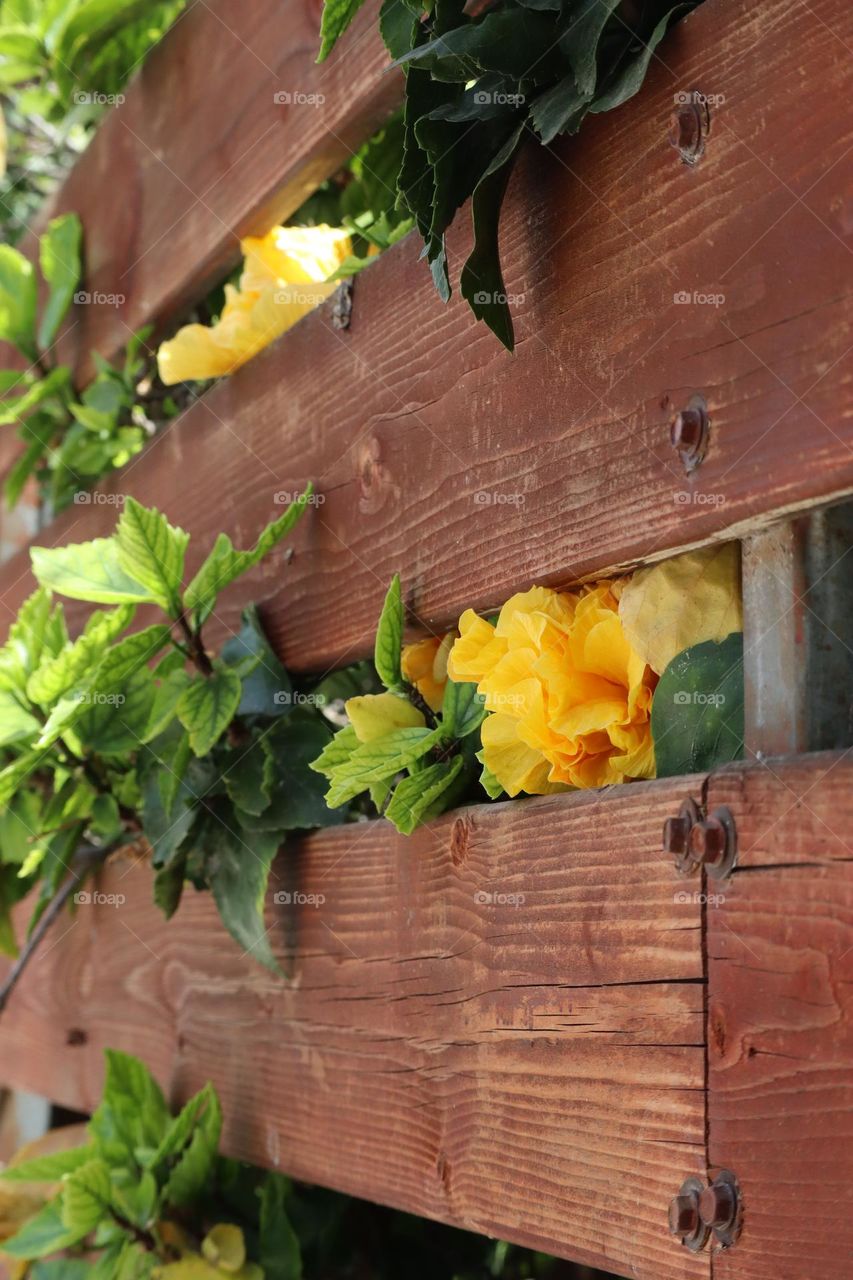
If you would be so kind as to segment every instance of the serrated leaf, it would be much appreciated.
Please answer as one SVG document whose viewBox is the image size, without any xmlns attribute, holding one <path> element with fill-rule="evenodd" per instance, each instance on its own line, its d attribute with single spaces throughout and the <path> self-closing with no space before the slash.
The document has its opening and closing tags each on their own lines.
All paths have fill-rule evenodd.
<svg viewBox="0 0 853 1280">
<path fill-rule="evenodd" d="M 651 726 L 658 777 L 704 772 L 742 757 L 744 730 L 743 636 L 736 632 L 721 643 L 706 642 L 679 653 L 666 668 L 656 688 L 652 703 Z"/>
<path fill-rule="evenodd" d="M 243 611 L 241 629 L 238 635 L 230 637 L 219 654 L 223 663 L 243 668 L 243 663 L 254 661 L 251 670 L 242 675 L 242 692 L 238 712 L 240 716 L 258 715 L 277 717 L 288 713 L 292 706 L 292 683 L 286 670 L 267 641 L 256 607 L 252 605 Z"/>
<path fill-rule="evenodd" d="M 387 591 L 380 616 L 375 643 L 374 658 L 375 668 L 385 688 L 391 691 L 399 691 L 405 688 L 401 672 L 401 653 L 404 625 L 404 612 L 402 598 L 400 576 L 395 574 Z"/>
<path fill-rule="evenodd" d="M 383 815 L 403 834 L 411 834 L 417 826 L 442 811 L 456 779 L 462 771 L 464 760 L 460 754 L 448 762 L 438 762 L 404 779 L 398 783 Z"/>
<path fill-rule="evenodd" d="M 223 779 L 229 796 L 236 807 L 248 814 L 260 815 L 268 808 L 274 777 L 274 761 L 266 736 L 234 749 L 223 770 Z"/>
<path fill-rule="evenodd" d="M 117 541 L 113 538 L 104 538 L 85 543 L 53 548 L 31 547 L 33 573 L 41 585 L 70 598 L 93 603 L 156 603 L 156 599 L 149 590 L 130 576 L 122 565 Z"/>
<path fill-rule="evenodd" d="M 238 675 L 223 667 L 208 677 L 197 677 L 185 689 L 176 706 L 177 717 L 189 734 L 190 744 L 195 755 L 201 757 L 208 754 L 232 720 L 240 703 L 242 683 Z"/>
<path fill-rule="evenodd" d="M 328 806 L 323 782 L 308 771 L 323 747 L 329 740 L 331 730 L 319 716 L 313 713 L 297 710 L 293 715 L 279 722 L 263 739 L 270 756 L 270 796 L 268 805 L 256 815 L 242 810 L 238 815 L 242 826 L 248 831 L 268 831 L 272 833 L 282 833 L 293 830 L 305 830 L 336 824 L 344 819 L 344 813 Z"/>
<path fill-rule="evenodd" d="M 151 598 L 175 619 L 181 611 L 180 598 L 186 548 L 190 537 L 185 531 L 170 524 L 164 515 L 155 509 L 142 506 L 132 498 L 127 498 L 115 534 L 119 550 L 119 563 L 128 576 L 148 589 Z"/>
<path fill-rule="evenodd" d="M 218 822 L 212 822 L 207 826 L 205 837 L 210 886 L 223 923 L 242 951 L 275 973 L 281 972 L 272 952 L 264 922 L 263 910 L 270 869 L 280 843 L 278 832 L 253 832 L 250 839 L 244 839 Z"/>
<path fill-rule="evenodd" d="M 302 1260 L 299 1240 L 286 1214 L 286 1186 L 281 1178 L 268 1175 L 260 1191 L 260 1263 L 266 1280 L 302 1280 Z"/>
<path fill-rule="evenodd" d="M 207 558 L 184 592 L 183 603 L 185 610 L 193 612 L 197 627 L 203 624 L 213 610 L 218 594 L 233 581 L 258 563 L 290 532 L 302 514 L 314 489 L 310 482 L 304 491 L 278 519 L 267 525 L 251 550 L 241 551 L 235 549 L 228 535 L 221 532 Z"/>
<path fill-rule="evenodd" d="M 317 60 L 318 64 L 326 59 L 340 37 L 347 29 L 361 7 L 363 0 L 325 0 L 321 21 L 321 45 Z"/>
<path fill-rule="evenodd" d="M 61 1216 L 59 1199 L 54 1199 L 46 1204 L 42 1209 L 27 1221 L 20 1231 L 3 1242 L 3 1253 L 11 1257 L 29 1260 L 39 1259 L 75 1245 L 87 1235 L 89 1230 L 73 1229 L 66 1226 Z"/>
<path fill-rule="evenodd" d="M 11 692 L 0 689 L 0 748 L 14 744 L 29 741 L 38 735 L 40 727 L 39 723 L 33 715 L 23 707 Z"/>
<path fill-rule="evenodd" d="M 133 607 L 125 606 L 111 611 L 96 611 L 91 616 L 82 635 L 57 655 L 42 662 L 29 678 L 27 685 L 27 696 L 31 701 L 46 707 L 54 703 L 64 694 L 91 678 L 107 651 L 108 646 L 133 620 Z"/>
<path fill-rule="evenodd" d="M 76 213 L 66 213 L 50 221 L 39 241 L 40 263 L 42 274 L 49 287 L 49 295 L 43 309 L 38 334 L 39 347 L 44 351 L 50 347 L 66 314 L 82 272 L 81 255 L 82 225 Z"/>
<path fill-rule="evenodd" d="M 373 783 L 384 781 L 396 773 L 413 765 L 441 741 L 441 729 L 412 727 L 398 730 L 374 741 L 360 744 L 347 761 L 336 770 L 327 794 L 326 802 L 332 809 L 342 805 Z"/>
<path fill-rule="evenodd" d="M 180 1208 L 197 1201 L 208 1189 L 212 1169 L 217 1156 L 222 1124 L 221 1108 L 215 1090 L 210 1088 L 206 1095 L 206 1106 L 199 1115 L 189 1143 L 184 1148 L 169 1176 L 164 1188 L 164 1202 Z"/>
<path fill-rule="evenodd" d="M 91 1161 L 97 1155 L 93 1146 L 81 1146 L 52 1154 L 37 1157 L 11 1165 L 3 1170 L 0 1176 L 4 1181 L 37 1182 L 54 1182 Z"/>
<path fill-rule="evenodd" d="M 71 1172 L 64 1180 L 61 1204 L 62 1221 L 67 1228 L 82 1235 L 88 1234 L 108 1212 L 111 1195 L 111 1185 L 109 1168 L 103 1160 L 95 1158 Z"/>
<path fill-rule="evenodd" d="M 106 1053 L 107 1065 L 106 1079 L 101 1101 L 89 1124 L 89 1133 L 97 1149 L 105 1161 L 118 1164 L 127 1163 L 135 1165 L 134 1151 L 143 1147 L 158 1148 L 171 1120 L 162 1090 L 142 1062 L 128 1054 L 108 1049 Z"/>
</svg>

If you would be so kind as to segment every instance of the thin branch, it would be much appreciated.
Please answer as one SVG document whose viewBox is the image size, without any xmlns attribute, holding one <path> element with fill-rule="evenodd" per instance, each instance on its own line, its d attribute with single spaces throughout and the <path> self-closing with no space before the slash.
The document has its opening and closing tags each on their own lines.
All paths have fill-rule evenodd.
<svg viewBox="0 0 853 1280">
<path fill-rule="evenodd" d="M 70 873 L 46 909 L 0 989 L 0 1015 L 4 1009 L 9 998 L 43 939 L 77 887 L 91 871 L 100 866 L 117 846 L 113 844 L 103 847 L 83 846 L 78 852 Z"/>
<path fill-rule="evenodd" d="M 192 629 L 184 613 L 180 613 L 176 620 L 186 641 L 191 661 L 203 675 L 208 676 L 213 675 L 213 666 L 202 642 L 200 634 Z"/>
</svg>

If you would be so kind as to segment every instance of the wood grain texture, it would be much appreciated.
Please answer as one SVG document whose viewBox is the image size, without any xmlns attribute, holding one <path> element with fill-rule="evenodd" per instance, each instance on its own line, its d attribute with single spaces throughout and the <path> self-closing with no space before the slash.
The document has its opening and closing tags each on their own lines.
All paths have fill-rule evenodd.
<svg viewBox="0 0 853 1280">
<path fill-rule="evenodd" d="M 223 933 L 207 895 L 192 894 L 168 926 L 152 906 L 149 869 L 112 865 L 98 888 L 127 896 L 124 905 L 83 907 L 28 975 L 2 1018 L 2 1079 L 89 1109 L 99 1096 L 105 1044 L 143 1055 L 177 1103 L 211 1077 L 223 1097 L 228 1152 L 325 1185 L 647 1280 L 709 1276 L 708 1261 L 687 1255 L 668 1235 L 665 1212 L 675 1179 L 704 1170 L 704 992 L 700 929 L 701 908 L 660 852 L 661 823 L 702 780 L 684 779 L 456 812 L 406 841 L 380 822 L 320 833 L 279 860 L 276 893 L 323 896 L 321 904 L 270 904 L 270 926 L 279 952 L 290 956 L 292 980 L 283 984 L 242 956 Z"/>
<path fill-rule="evenodd" d="M 313 478 L 326 501 L 302 521 L 291 566 L 274 557 L 245 588 L 244 598 L 259 599 L 278 647 L 291 666 L 321 669 L 369 651 L 384 590 L 393 572 L 402 571 L 413 619 L 429 629 L 447 625 L 468 605 L 489 607 L 534 581 L 556 584 L 669 553 L 680 546 L 734 536 L 756 520 L 853 489 L 853 387 L 849 178 L 853 118 L 837 111 L 853 80 L 842 40 L 853 41 L 853 11 L 846 0 L 823 0 L 819 12 L 782 0 L 709 0 L 669 36 L 640 96 L 613 113 L 592 119 L 579 138 L 555 149 L 529 147 L 510 187 L 502 234 L 507 293 L 515 297 L 518 350 L 511 358 L 458 299 L 443 308 L 412 240 L 399 244 L 356 281 L 351 329 L 335 330 L 329 303 L 206 397 L 107 486 L 157 504 L 194 533 L 208 537 L 223 526 L 247 541 L 278 508 L 274 498 Z M 726 99 L 715 108 L 706 155 L 694 169 L 684 166 L 666 140 L 674 95 L 699 86 Z M 669 444 L 669 419 L 695 390 L 706 394 L 712 421 L 709 455 L 689 479 Z M 94 505 L 69 512 L 49 532 L 55 542 L 108 530 L 114 507 Z M 10 606 L 29 588 L 21 558 L 2 578 Z M 471 236 L 463 213 L 450 241 L 457 266 Z M 725 295 L 723 304 L 674 302 L 680 292 Z M 223 631 L 234 625 L 241 597 L 235 594 L 220 612 Z"/>
<path fill-rule="evenodd" d="M 321 4 L 314 0 L 207 0 L 190 5 L 161 43 L 150 53 L 126 90 L 126 100 L 106 115 L 95 137 L 40 220 L 71 209 L 81 215 L 85 237 L 85 288 L 91 295 L 120 296 L 120 302 L 76 306 L 60 353 L 84 382 L 92 375 L 91 350 L 110 358 L 123 349 L 130 334 L 151 321 L 161 327 L 200 297 L 239 260 L 239 237 L 259 233 L 292 214 L 319 185 L 342 166 L 400 102 L 403 81 L 397 72 L 385 74 L 389 60 L 378 33 L 376 4 L 366 4 L 332 58 L 317 66 Z"/>
<path fill-rule="evenodd" d="M 709 994 L 709 1163 L 736 1172 L 743 1190 L 744 1224 L 741 1239 L 731 1251 L 713 1257 L 714 1280 L 846 1280 L 853 1266 L 853 844 L 853 757 L 827 753 L 710 777 L 708 804 L 730 804 L 737 820 L 740 865 L 731 882 L 708 889 L 725 897 L 710 901 L 707 915 Z"/>
</svg>

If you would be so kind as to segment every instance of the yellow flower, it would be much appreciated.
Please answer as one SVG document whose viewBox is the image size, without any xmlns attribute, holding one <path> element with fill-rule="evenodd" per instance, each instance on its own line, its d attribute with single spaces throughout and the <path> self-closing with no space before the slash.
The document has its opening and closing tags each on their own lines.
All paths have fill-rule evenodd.
<svg viewBox="0 0 853 1280">
<path fill-rule="evenodd" d="M 449 653 L 455 639 L 455 632 L 451 632 L 442 637 L 432 636 L 417 642 L 403 646 L 401 657 L 402 674 L 407 681 L 415 686 L 433 711 L 441 711 L 447 676 L 447 665 Z"/>
<path fill-rule="evenodd" d="M 476 682 L 489 714 L 482 725 L 483 761 L 511 797 L 521 792 L 542 794 L 571 787 L 595 787 L 654 775 L 654 755 L 650 729 L 651 700 L 657 677 L 630 646 L 617 611 L 620 584 L 603 582 L 574 594 L 537 587 L 516 595 L 505 604 L 494 627 L 469 609 L 460 619 L 460 636 L 451 650 L 447 671 L 452 679 Z"/>
<path fill-rule="evenodd" d="M 165 385 L 231 374 L 332 293 L 337 285 L 327 281 L 351 252 L 351 242 L 346 230 L 324 226 L 312 227 L 276 227 L 264 237 L 246 237 L 241 243 L 245 261 L 238 288 L 226 284 L 224 305 L 219 321 L 209 327 L 198 324 L 186 325 L 170 340 L 160 346 L 157 357 L 160 376 Z"/>
</svg>

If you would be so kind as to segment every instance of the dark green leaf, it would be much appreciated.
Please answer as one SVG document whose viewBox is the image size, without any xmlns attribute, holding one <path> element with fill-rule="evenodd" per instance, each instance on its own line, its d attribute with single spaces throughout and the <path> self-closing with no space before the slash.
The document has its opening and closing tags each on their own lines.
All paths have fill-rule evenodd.
<svg viewBox="0 0 853 1280">
<path fill-rule="evenodd" d="M 376 670 L 386 689 L 398 691 L 404 688 L 401 670 L 401 651 L 404 623 L 404 613 L 399 573 L 395 574 L 387 591 L 379 621 L 375 643 L 374 662 Z"/>
<path fill-rule="evenodd" d="M 743 640 L 741 633 L 733 633 L 720 644 L 710 641 L 690 648 L 677 655 L 666 668 L 654 693 L 651 722 L 658 776 L 670 776 L 708 771 L 722 764 L 742 757 L 744 730 Z"/>
</svg>

